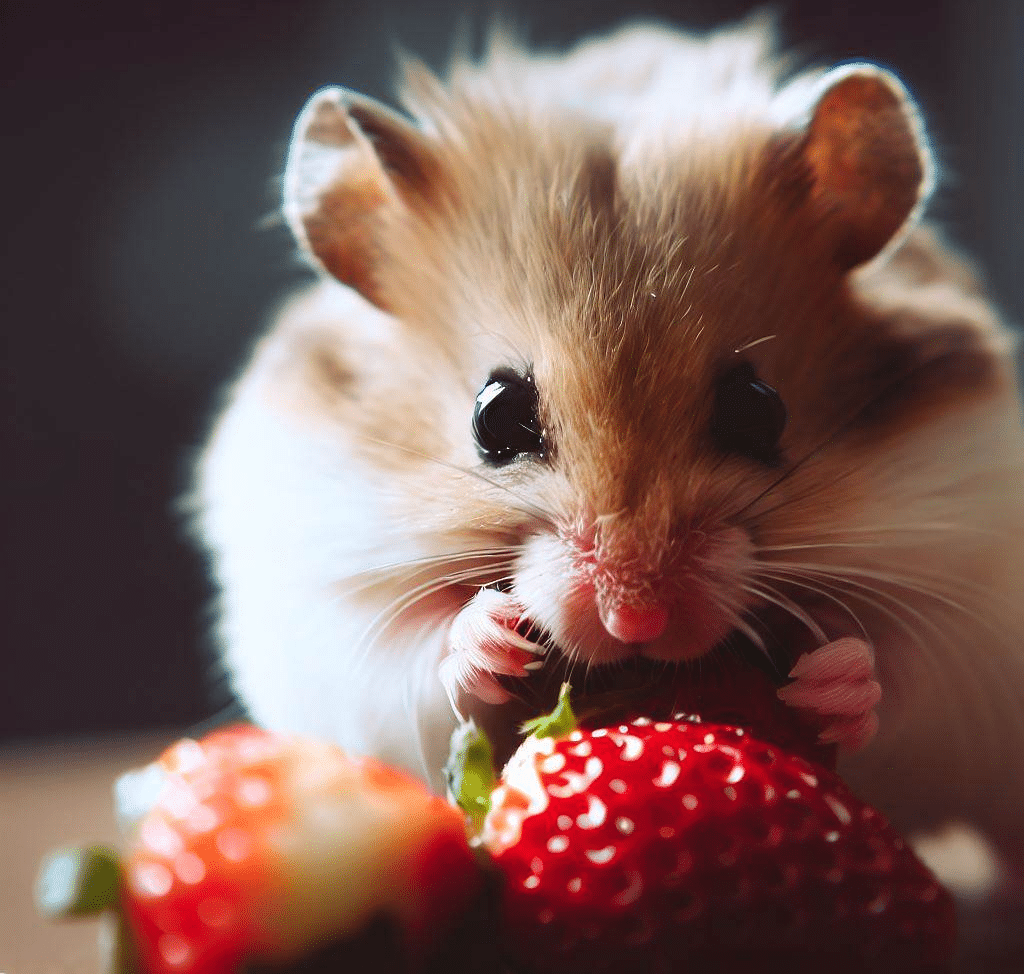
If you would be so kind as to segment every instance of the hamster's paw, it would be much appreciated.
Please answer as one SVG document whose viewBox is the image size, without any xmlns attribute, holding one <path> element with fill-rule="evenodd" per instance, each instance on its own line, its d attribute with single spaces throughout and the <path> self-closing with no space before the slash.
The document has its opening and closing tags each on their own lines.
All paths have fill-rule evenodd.
<svg viewBox="0 0 1024 974">
<path fill-rule="evenodd" d="M 543 647 L 516 632 L 526 610 L 511 594 L 484 587 L 463 607 L 453 621 L 447 638 L 447 654 L 440 665 L 440 677 L 450 699 L 457 700 L 460 693 L 467 693 L 489 704 L 505 703 L 512 696 L 497 679 L 501 675 L 521 677 L 543 664 L 540 658 L 547 650 Z"/>
<path fill-rule="evenodd" d="M 866 641 L 852 637 L 843 637 L 800 657 L 789 675 L 794 681 L 778 691 L 778 697 L 787 705 L 812 712 L 823 725 L 818 737 L 823 743 L 838 743 L 843 751 L 852 752 L 862 749 L 872 740 L 878 728 L 878 717 L 874 709 L 881 697 L 881 686 L 875 678 L 873 649 Z"/>
</svg>

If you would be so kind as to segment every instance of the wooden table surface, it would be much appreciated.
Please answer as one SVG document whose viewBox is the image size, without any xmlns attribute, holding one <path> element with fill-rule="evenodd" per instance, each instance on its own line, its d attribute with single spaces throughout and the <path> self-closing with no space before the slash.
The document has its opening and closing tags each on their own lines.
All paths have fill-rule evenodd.
<svg viewBox="0 0 1024 974">
<path fill-rule="evenodd" d="M 0 974 L 101 974 L 97 947 L 98 925 L 90 921 L 55 924 L 38 917 L 33 904 L 32 889 L 39 862 L 46 851 L 62 845 L 89 842 L 117 843 L 117 833 L 112 810 L 111 785 L 119 773 L 150 761 L 179 734 L 169 732 L 165 735 L 89 741 L 67 741 L 0 747 L 0 886 L 3 908 L 0 912 Z M 1019 904 L 995 915 L 961 906 L 961 924 L 965 945 L 955 969 L 956 974 L 1024 974 L 1024 934 Z M 974 864 L 961 856 L 946 856 L 946 870 L 974 870 Z"/>
</svg>

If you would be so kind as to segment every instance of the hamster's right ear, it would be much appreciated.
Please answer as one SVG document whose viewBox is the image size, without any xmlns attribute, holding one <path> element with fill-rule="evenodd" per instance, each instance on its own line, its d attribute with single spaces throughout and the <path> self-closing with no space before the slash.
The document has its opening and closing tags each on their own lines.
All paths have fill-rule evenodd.
<svg viewBox="0 0 1024 974">
<path fill-rule="evenodd" d="M 832 236 L 835 259 L 847 270 L 865 263 L 893 244 L 914 224 L 934 185 L 934 165 L 918 112 L 907 90 L 893 74 L 872 64 L 849 64 L 826 73 L 817 84 L 815 101 L 796 150 L 811 179 L 811 204 Z"/>
<path fill-rule="evenodd" d="M 327 271 L 377 305 L 385 306 L 378 287 L 376 268 L 379 257 L 379 230 L 385 219 L 425 198 L 431 189 L 432 158 L 421 132 L 399 115 L 375 101 L 341 88 L 325 88 L 316 93 L 304 108 L 295 125 L 285 171 L 283 209 L 286 218 L 298 241 Z"/>
</svg>

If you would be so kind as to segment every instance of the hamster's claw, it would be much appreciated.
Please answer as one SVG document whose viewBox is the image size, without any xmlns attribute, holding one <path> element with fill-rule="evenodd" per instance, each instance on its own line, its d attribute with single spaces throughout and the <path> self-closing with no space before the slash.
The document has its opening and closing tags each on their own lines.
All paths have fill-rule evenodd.
<svg viewBox="0 0 1024 974">
<path fill-rule="evenodd" d="M 861 750 L 873 739 L 878 727 L 878 718 L 874 709 L 881 697 L 881 687 L 875 678 L 873 649 L 866 641 L 852 637 L 844 637 L 800 657 L 789 675 L 794 681 L 778 691 L 778 697 L 788 705 L 812 712 L 823 725 L 818 738 L 824 743 L 838 743 L 843 751 L 850 752 Z"/>
<path fill-rule="evenodd" d="M 447 639 L 447 654 L 440 664 L 440 677 L 449 697 L 454 700 L 462 693 L 467 693 L 489 704 L 502 704 L 512 696 L 500 683 L 498 676 L 525 677 L 529 671 L 541 667 L 545 648 L 522 636 L 517 630 L 526 609 L 510 594 L 489 588 L 479 590 L 454 618 Z"/>
</svg>

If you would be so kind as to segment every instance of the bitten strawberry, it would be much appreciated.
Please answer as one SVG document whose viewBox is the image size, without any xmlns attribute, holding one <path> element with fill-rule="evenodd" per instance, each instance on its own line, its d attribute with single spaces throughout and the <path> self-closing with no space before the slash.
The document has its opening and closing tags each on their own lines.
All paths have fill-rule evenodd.
<svg viewBox="0 0 1024 974">
<path fill-rule="evenodd" d="M 680 718 L 661 722 L 640 716 L 611 727 L 568 730 L 564 697 L 553 735 L 528 737 L 507 765 L 482 826 L 481 839 L 506 879 L 503 902 L 504 948 L 514 969 L 535 972 L 650 970 L 750 971 L 928 971 L 947 961 L 954 945 L 952 900 L 878 812 L 858 800 L 832 771 L 755 737 L 741 727 Z"/>
<path fill-rule="evenodd" d="M 199 741 L 181 740 L 121 794 L 126 799 L 141 787 L 156 798 L 132 830 L 131 845 L 123 860 L 126 914 L 146 974 L 229 974 L 244 961 L 283 964 L 337 939 L 353 935 L 382 912 L 396 918 L 413 959 L 465 908 L 478 883 L 478 868 L 466 840 L 462 815 L 407 775 L 371 759 L 352 758 L 333 745 L 296 737 L 286 737 L 243 726 L 216 732 Z"/>
</svg>

